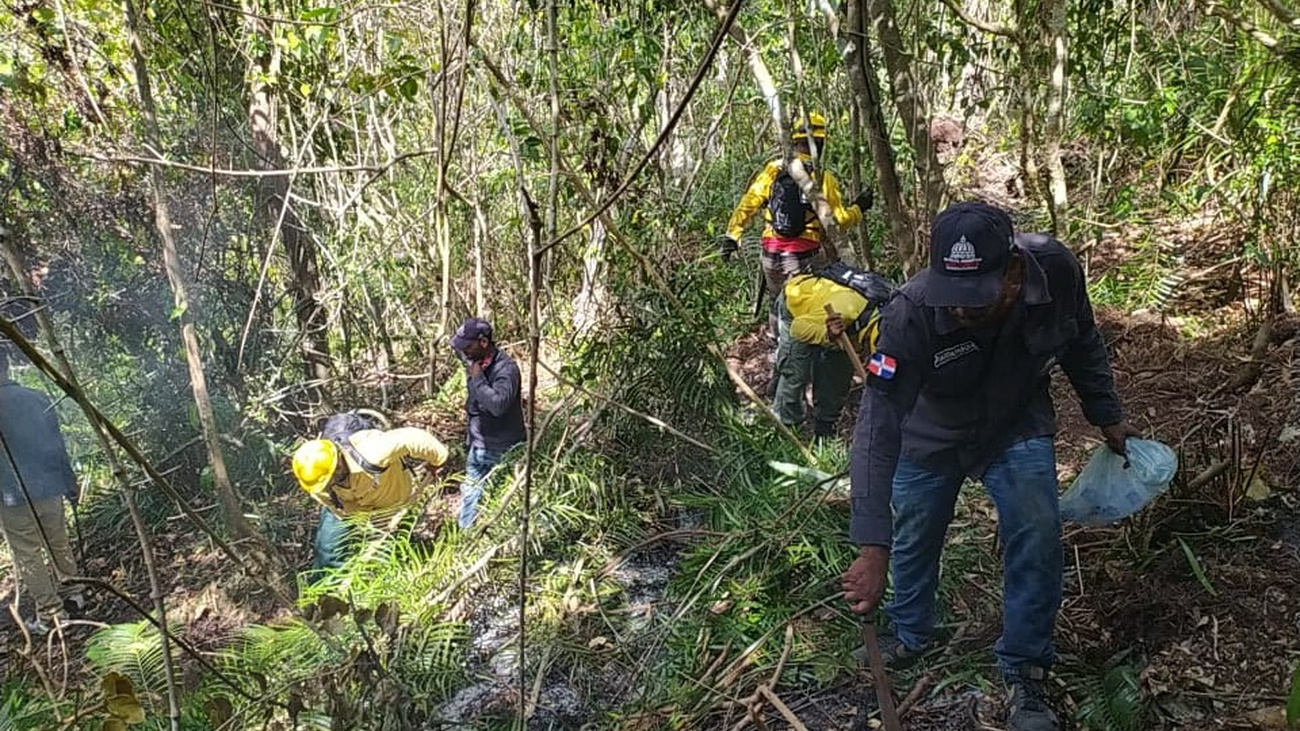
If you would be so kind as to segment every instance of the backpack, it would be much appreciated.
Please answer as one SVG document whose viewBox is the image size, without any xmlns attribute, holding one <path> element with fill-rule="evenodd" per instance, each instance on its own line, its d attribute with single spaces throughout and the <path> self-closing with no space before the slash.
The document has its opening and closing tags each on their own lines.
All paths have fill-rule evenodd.
<svg viewBox="0 0 1300 731">
<path fill-rule="evenodd" d="M 348 411 L 334 414 L 327 419 L 322 427 L 321 434 L 322 438 L 331 441 L 367 473 L 374 477 L 384 472 L 385 468 L 374 464 L 365 459 L 351 443 L 351 435 L 359 431 L 373 429 L 383 430 L 385 426 L 378 417 L 357 411 Z"/>
<path fill-rule="evenodd" d="M 769 188 L 768 205 L 772 228 L 779 235 L 785 238 L 796 238 L 803 234 L 807 227 L 808 215 L 812 212 L 812 208 L 799 185 L 787 167 L 783 167 Z M 811 164 L 805 163 L 805 169 L 810 176 L 814 173 Z"/>
<path fill-rule="evenodd" d="M 846 329 L 851 337 L 855 337 L 866 328 L 870 326 L 872 320 L 878 317 L 879 308 L 893 296 L 896 286 L 888 279 L 876 273 L 856 268 L 841 261 L 835 261 L 812 274 L 815 276 L 830 280 L 854 290 L 868 301 L 868 305 Z"/>
</svg>

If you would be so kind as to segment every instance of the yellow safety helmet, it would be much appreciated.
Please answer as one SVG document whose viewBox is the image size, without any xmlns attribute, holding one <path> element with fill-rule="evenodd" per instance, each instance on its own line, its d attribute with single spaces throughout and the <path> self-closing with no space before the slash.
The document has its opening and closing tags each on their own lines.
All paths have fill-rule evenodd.
<svg viewBox="0 0 1300 731">
<path fill-rule="evenodd" d="M 808 115 L 807 121 L 800 115 L 797 114 L 792 124 L 792 140 L 797 141 L 806 138 L 808 130 L 806 126 L 811 127 L 812 135 L 815 139 L 822 140 L 826 139 L 826 120 L 821 114 L 814 112 Z"/>
<path fill-rule="evenodd" d="M 306 442 L 295 451 L 292 460 L 293 471 L 302 489 L 314 497 L 321 495 L 330 484 L 338 465 L 339 449 L 332 441 L 324 439 L 315 439 Z"/>
</svg>

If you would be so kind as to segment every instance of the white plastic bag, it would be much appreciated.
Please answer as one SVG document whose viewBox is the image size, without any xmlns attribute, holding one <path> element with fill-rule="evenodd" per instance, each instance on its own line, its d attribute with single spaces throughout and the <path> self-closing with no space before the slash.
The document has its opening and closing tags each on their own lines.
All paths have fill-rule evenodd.
<svg viewBox="0 0 1300 731">
<path fill-rule="evenodd" d="M 1129 437 L 1126 443 L 1127 458 L 1117 455 L 1104 445 L 1100 446 L 1060 500 L 1061 518 L 1085 525 L 1104 525 L 1116 522 L 1134 513 L 1147 505 L 1156 497 L 1166 491 L 1176 472 L 1177 456 L 1171 448 L 1159 442 Z"/>
</svg>

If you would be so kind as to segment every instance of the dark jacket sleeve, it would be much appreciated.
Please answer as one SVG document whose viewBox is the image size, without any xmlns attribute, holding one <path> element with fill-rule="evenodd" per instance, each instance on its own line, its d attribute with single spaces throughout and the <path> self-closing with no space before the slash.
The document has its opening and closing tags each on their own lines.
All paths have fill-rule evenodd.
<svg viewBox="0 0 1300 731">
<path fill-rule="evenodd" d="M 511 361 L 503 361 L 500 366 L 492 371 L 490 380 L 482 374 L 469 380 L 468 389 L 475 402 L 482 410 L 494 417 L 503 416 L 514 401 L 519 397 L 521 376 L 517 365 Z"/>
<path fill-rule="evenodd" d="M 890 546 L 892 534 L 892 514 L 890 506 L 893 480 L 901 449 L 902 423 L 914 405 L 929 370 L 924 353 L 928 345 L 925 325 L 920 319 L 920 311 L 898 296 L 883 309 L 877 353 L 894 359 L 895 369 L 892 379 L 869 373 L 856 422 L 850 459 L 851 501 L 850 540 L 856 544 Z"/>
<path fill-rule="evenodd" d="M 1077 261 L 1071 261 L 1077 283 L 1075 303 L 1075 319 L 1078 325 L 1079 333 L 1066 349 L 1060 363 L 1079 398 L 1086 418 L 1094 426 L 1107 426 L 1123 421 L 1123 411 L 1114 387 L 1113 377 L 1104 340 L 1096 324 L 1092 307 L 1087 293 L 1086 282 L 1082 270 Z"/>
</svg>

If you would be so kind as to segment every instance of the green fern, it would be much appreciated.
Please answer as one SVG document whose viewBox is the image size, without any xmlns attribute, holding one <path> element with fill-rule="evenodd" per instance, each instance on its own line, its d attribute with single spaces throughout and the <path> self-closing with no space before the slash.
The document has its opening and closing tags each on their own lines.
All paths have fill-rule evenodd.
<svg viewBox="0 0 1300 731">
<path fill-rule="evenodd" d="M 160 634 L 154 626 L 146 620 L 133 623 L 111 625 L 95 632 L 87 643 L 86 656 L 100 675 L 110 672 L 118 672 L 131 680 L 143 699 L 152 706 L 153 696 L 162 694 L 166 687 L 166 676 L 164 658 Z"/>
<path fill-rule="evenodd" d="M 1136 731 L 1145 727 L 1147 708 L 1141 694 L 1138 667 L 1123 661 L 1123 657 L 1117 657 L 1110 662 L 1100 677 L 1085 677 L 1080 680 L 1079 687 L 1085 697 L 1077 710 L 1077 719 L 1088 728 L 1098 731 Z"/>
</svg>

